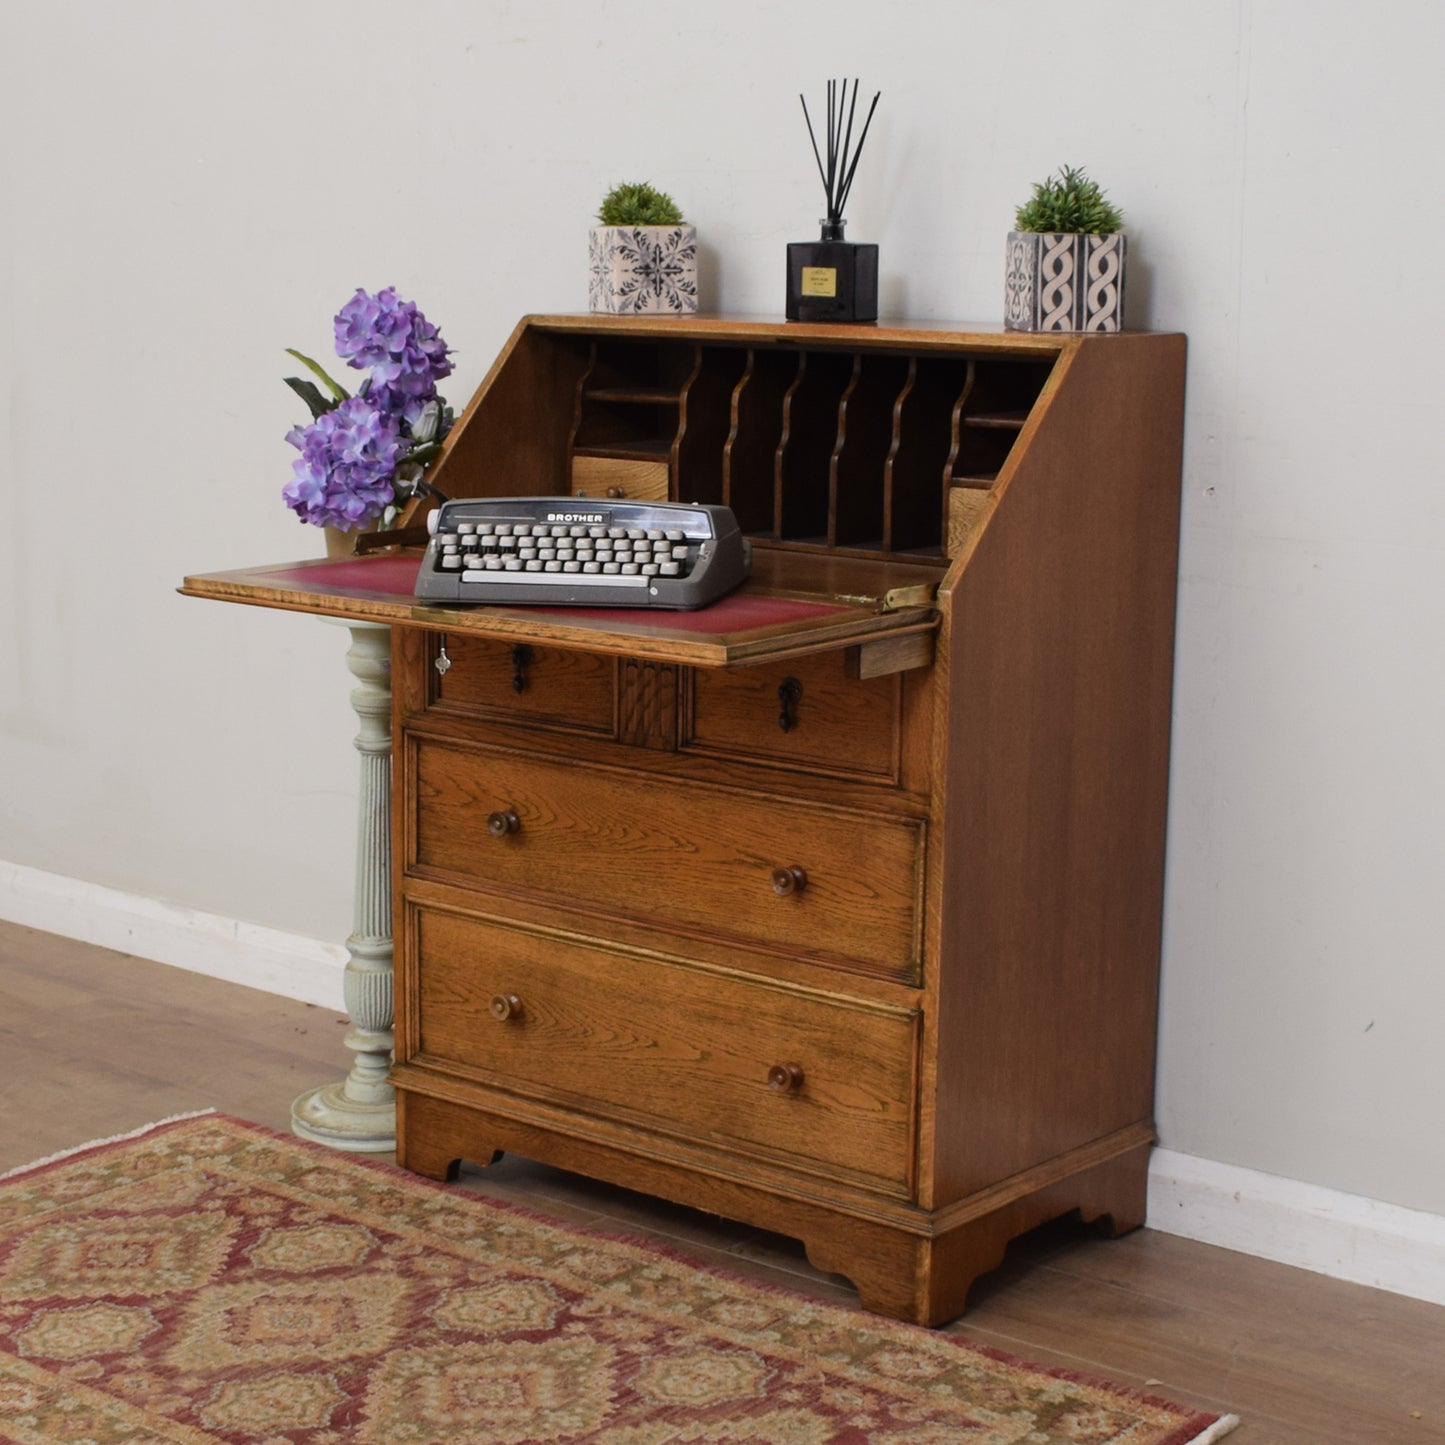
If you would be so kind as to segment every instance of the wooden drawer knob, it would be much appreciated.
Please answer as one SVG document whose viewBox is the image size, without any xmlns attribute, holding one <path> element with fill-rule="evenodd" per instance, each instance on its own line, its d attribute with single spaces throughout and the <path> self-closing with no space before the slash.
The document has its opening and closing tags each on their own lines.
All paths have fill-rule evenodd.
<svg viewBox="0 0 1445 1445">
<path fill-rule="evenodd" d="M 771 875 L 773 891 L 780 896 L 786 896 L 802 892 L 807 885 L 807 875 L 804 869 L 795 865 L 774 868 Z"/>
<path fill-rule="evenodd" d="M 522 1010 L 522 1005 L 518 996 L 514 994 L 500 994 L 493 997 L 490 1002 L 490 1011 L 493 1016 L 500 1021 L 505 1021 L 520 1017 Z"/>
<path fill-rule="evenodd" d="M 804 1079 L 804 1072 L 801 1066 L 795 1063 L 783 1063 L 772 1066 L 768 1075 L 769 1086 L 778 1093 L 795 1093 L 801 1089 Z"/>
<path fill-rule="evenodd" d="M 501 838 L 518 832 L 520 825 L 518 817 L 514 811 L 508 809 L 493 812 L 487 817 L 487 828 L 493 837 Z"/>
</svg>

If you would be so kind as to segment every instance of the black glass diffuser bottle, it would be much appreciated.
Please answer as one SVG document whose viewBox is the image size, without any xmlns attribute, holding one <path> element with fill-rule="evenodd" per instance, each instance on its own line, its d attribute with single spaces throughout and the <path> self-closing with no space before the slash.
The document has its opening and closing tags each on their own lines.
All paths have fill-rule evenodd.
<svg viewBox="0 0 1445 1445">
<path fill-rule="evenodd" d="M 787 320 L 814 322 L 875 322 L 878 314 L 878 245 L 845 241 L 843 209 L 880 94 L 875 94 L 856 147 L 850 151 L 859 83 L 855 79 L 850 101 L 847 81 L 828 83 L 827 162 L 820 154 L 805 100 L 800 96 L 828 204 L 827 215 L 820 221 L 821 233 L 818 241 L 791 243 L 787 246 Z"/>
</svg>

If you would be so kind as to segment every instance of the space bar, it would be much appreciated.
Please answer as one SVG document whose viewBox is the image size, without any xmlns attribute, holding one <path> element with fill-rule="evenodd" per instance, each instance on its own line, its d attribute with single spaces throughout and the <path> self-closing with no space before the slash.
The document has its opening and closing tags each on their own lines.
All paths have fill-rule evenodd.
<svg viewBox="0 0 1445 1445">
<path fill-rule="evenodd" d="M 557 573 L 471 569 L 462 573 L 460 579 L 464 583 L 468 582 L 531 585 L 578 585 L 612 587 L 646 587 L 651 579 L 644 575 Z"/>
</svg>

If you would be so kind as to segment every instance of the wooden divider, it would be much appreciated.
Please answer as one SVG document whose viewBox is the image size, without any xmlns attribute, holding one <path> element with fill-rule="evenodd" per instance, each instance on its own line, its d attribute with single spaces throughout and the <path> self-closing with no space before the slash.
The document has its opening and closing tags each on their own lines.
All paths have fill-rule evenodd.
<svg viewBox="0 0 1445 1445">
<path fill-rule="evenodd" d="M 783 434 L 784 402 L 798 374 L 800 353 L 749 349 L 745 372 L 734 390 L 731 401 L 731 431 L 725 450 L 723 501 L 731 507 L 745 533 L 777 538 L 774 502 L 776 462 Z"/>
<path fill-rule="evenodd" d="M 593 339 L 588 364 L 578 383 L 568 453 L 570 480 L 617 479 L 612 495 L 646 495 L 729 505 L 745 533 L 785 547 L 944 560 L 948 546 L 949 492 L 955 486 L 986 489 L 994 481 L 1050 373 L 1052 359 L 922 354 L 826 347 L 766 348 L 664 339 Z"/>
</svg>

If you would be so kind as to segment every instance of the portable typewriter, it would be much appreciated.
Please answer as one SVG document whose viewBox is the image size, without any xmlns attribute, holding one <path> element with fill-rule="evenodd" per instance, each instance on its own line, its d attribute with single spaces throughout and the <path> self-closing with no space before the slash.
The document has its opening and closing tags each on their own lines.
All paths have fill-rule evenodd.
<svg viewBox="0 0 1445 1445">
<path fill-rule="evenodd" d="M 729 507 L 718 505 L 526 497 L 447 500 L 427 518 L 431 537 L 416 581 L 415 596 L 424 602 L 692 609 L 706 606 L 740 585 L 750 573 L 751 552 Z"/>
</svg>

